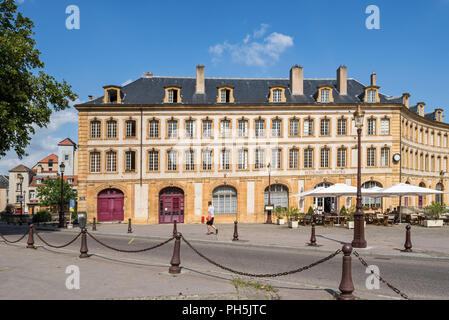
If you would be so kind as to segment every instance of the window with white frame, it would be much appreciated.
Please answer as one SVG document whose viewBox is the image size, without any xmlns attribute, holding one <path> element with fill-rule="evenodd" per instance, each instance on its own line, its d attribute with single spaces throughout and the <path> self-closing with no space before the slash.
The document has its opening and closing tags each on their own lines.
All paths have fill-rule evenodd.
<svg viewBox="0 0 449 320">
<path fill-rule="evenodd" d="M 167 93 L 168 95 L 167 99 L 168 103 L 178 103 L 178 91 L 180 90 L 174 89 L 169 89 Z"/>
<path fill-rule="evenodd" d="M 177 138 L 178 136 L 178 122 L 175 120 L 171 120 L 167 122 L 167 126 L 168 124 L 167 131 L 168 138 Z"/>
<path fill-rule="evenodd" d="M 248 157 L 248 150 L 244 149 L 240 149 L 238 152 L 238 169 L 241 170 L 245 170 L 247 169 Z"/>
<path fill-rule="evenodd" d="M 280 169 L 281 167 L 281 149 L 272 149 L 272 154 L 271 165 L 273 169 Z"/>
<path fill-rule="evenodd" d="M 298 169 L 299 167 L 299 150 L 295 148 L 289 150 L 289 168 L 292 169 Z"/>
<path fill-rule="evenodd" d="M 177 169 L 177 151 L 175 150 L 171 150 L 167 152 L 167 170 L 170 171 L 176 171 Z"/>
<path fill-rule="evenodd" d="M 271 92 L 273 92 L 273 102 L 282 102 L 282 90 L 278 89 L 275 89 Z"/>
<path fill-rule="evenodd" d="M 323 136 L 328 136 L 329 134 L 330 120 L 328 119 L 321 119 L 320 124 L 320 134 Z"/>
<path fill-rule="evenodd" d="M 186 138 L 193 138 L 194 136 L 194 120 L 186 120 L 185 125 L 185 132 Z"/>
<path fill-rule="evenodd" d="M 185 155 L 185 170 L 187 171 L 191 171 L 195 170 L 195 165 L 194 150 L 186 150 Z"/>
<path fill-rule="evenodd" d="M 201 135 L 205 138 L 210 138 L 212 135 L 212 121 L 210 120 L 203 120 L 202 127 L 203 134 Z"/>
<path fill-rule="evenodd" d="M 113 120 L 109 120 L 108 122 L 107 120 L 107 138 L 117 138 L 117 121 Z"/>
<path fill-rule="evenodd" d="M 149 137 L 152 138 L 158 138 L 159 136 L 159 121 L 157 120 L 153 120 L 149 121 Z"/>
<path fill-rule="evenodd" d="M 256 149 L 255 152 L 255 169 L 260 169 L 264 168 L 264 150 L 262 149 Z"/>
<path fill-rule="evenodd" d="M 370 167 L 374 167 L 376 164 L 376 149 L 374 148 L 368 148 L 367 151 L 367 166 Z"/>
<path fill-rule="evenodd" d="M 230 98 L 231 90 L 227 89 L 221 89 L 220 92 L 220 102 L 223 103 L 228 103 L 230 102 Z"/>
<path fill-rule="evenodd" d="M 106 171 L 109 172 L 115 172 L 116 170 L 116 152 L 112 151 L 108 151 L 106 154 Z"/>
<path fill-rule="evenodd" d="M 125 153 L 125 171 L 135 171 L 136 167 L 136 158 L 135 160 L 136 152 L 134 151 L 128 151 L 126 152 Z"/>
<path fill-rule="evenodd" d="M 265 121 L 260 119 L 255 121 L 255 136 L 258 137 L 263 137 L 264 135 Z"/>
<path fill-rule="evenodd" d="M 292 136 L 299 136 L 299 120 L 297 119 L 292 119 L 290 120 L 289 135 Z"/>
<path fill-rule="evenodd" d="M 153 151 L 149 151 L 148 157 L 149 159 L 149 171 L 158 171 L 159 169 L 159 152 L 155 150 L 151 150 Z"/>
<path fill-rule="evenodd" d="M 101 138 L 101 122 L 99 121 L 91 121 L 91 138 Z"/>
<path fill-rule="evenodd" d="M 443 137 L 443 147 L 447 147 L 448 146 L 447 141 L 448 141 L 448 137 L 449 136 L 445 135 Z"/>
<path fill-rule="evenodd" d="M 376 90 L 370 89 L 368 90 L 367 91 L 367 103 L 376 103 L 376 101 L 377 95 Z"/>
<path fill-rule="evenodd" d="M 321 89 L 321 98 L 320 102 L 322 103 L 326 103 L 330 102 L 330 89 Z"/>
<path fill-rule="evenodd" d="M 387 167 L 389 166 L 390 156 L 390 149 L 387 147 L 383 147 L 381 150 L 381 166 L 383 167 Z"/>
<path fill-rule="evenodd" d="M 281 135 L 281 129 L 282 121 L 279 119 L 275 119 L 273 120 L 272 121 L 272 136 L 275 137 L 280 137 Z"/>
<path fill-rule="evenodd" d="M 229 170 L 230 168 L 230 150 L 225 149 L 221 151 L 221 170 Z"/>
<path fill-rule="evenodd" d="M 202 170 L 212 170 L 212 150 L 203 150 L 202 153 Z"/>
<path fill-rule="evenodd" d="M 134 120 L 127 120 L 126 122 L 126 126 L 125 131 L 126 137 L 136 137 L 136 121 Z"/>
<path fill-rule="evenodd" d="M 346 135 L 347 133 L 347 123 L 346 119 L 338 119 L 337 124 L 337 135 Z"/>
<path fill-rule="evenodd" d="M 330 150 L 327 148 L 322 148 L 320 154 L 321 152 L 320 164 L 321 168 L 328 168 L 329 166 L 329 160 Z"/>
<path fill-rule="evenodd" d="M 347 152 L 346 148 L 339 148 L 337 151 L 337 167 L 346 167 L 347 161 Z"/>
<path fill-rule="evenodd" d="M 309 148 L 308 148 L 304 150 L 304 168 L 313 168 L 313 149 Z"/>
<path fill-rule="evenodd" d="M 375 135 L 376 133 L 376 119 L 374 118 L 369 118 L 367 122 L 368 126 L 367 127 L 367 135 Z"/>
<path fill-rule="evenodd" d="M 31 199 L 35 199 L 36 195 L 35 191 L 34 190 L 30 190 L 29 193 L 29 198 Z"/>
<path fill-rule="evenodd" d="M 381 120 L 381 135 L 389 135 L 390 133 L 390 120 L 388 118 L 384 118 L 382 119 Z"/>
<path fill-rule="evenodd" d="M 241 119 L 243 120 L 238 120 L 238 136 L 241 137 L 247 137 L 248 135 L 248 122 L 249 121 Z"/>
<path fill-rule="evenodd" d="M 229 120 L 222 120 L 220 123 L 220 127 L 221 137 L 230 137 L 231 133 L 231 121 Z"/>
<path fill-rule="evenodd" d="M 215 210 L 215 214 L 235 214 L 237 211 L 237 194 L 236 190 L 232 187 L 228 186 L 223 186 L 215 188 L 212 195 L 213 197 L 213 205 Z"/>
<path fill-rule="evenodd" d="M 98 152 L 91 152 L 90 155 L 90 172 L 95 173 L 101 172 L 100 171 L 100 153 Z"/>
<path fill-rule="evenodd" d="M 304 136 L 313 136 L 313 119 L 305 119 L 304 122 Z"/>
</svg>

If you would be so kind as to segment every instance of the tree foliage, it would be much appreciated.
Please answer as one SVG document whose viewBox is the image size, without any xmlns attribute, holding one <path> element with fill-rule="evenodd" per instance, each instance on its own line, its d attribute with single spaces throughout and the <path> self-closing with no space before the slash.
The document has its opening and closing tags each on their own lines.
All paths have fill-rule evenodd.
<svg viewBox="0 0 449 320">
<path fill-rule="evenodd" d="M 44 64 L 39 58 L 40 52 L 35 48 L 36 42 L 32 37 L 34 24 L 30 19 L 17 12 L 17 6 L 14 0 L 0 0 L 0 7 L 0 135 L 0 157 L 4 156 L 8 150 L 14 149 L 20 159 L 26 154 L 25 149 L 29 144 L 31 137 L 35 132 L 35 127 L 46 127 L 49 123 L 52 110 L 59 111 L 70 107 L 68 102 L 76 99 L 77 95 L 71 91 L 71 86 L 64 80 L 60 83 L 53 77 L 43 72 Z"/>
<path fill-rule="evenodd" d="M 48 179 L 44 180 L 42 185 L 38 186 L 37 191 L 37 196 L 41 204 L 45 206 L 58 205 L 60 204 L 61 192 L 61 179 L 59 178 L 54 179 L 50 178 L 46 178 Z M 77 195 L 77 191 L 71 185 L 64 181 L 63 186 L 63 198 L 64 204 L 68 203 L 70 199 L 76 199 Z"/>
</svg>

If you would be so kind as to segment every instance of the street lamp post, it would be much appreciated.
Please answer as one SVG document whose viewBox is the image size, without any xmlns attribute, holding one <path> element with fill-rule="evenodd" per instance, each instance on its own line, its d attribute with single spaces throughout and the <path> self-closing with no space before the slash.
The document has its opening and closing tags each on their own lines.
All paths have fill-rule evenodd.
<svg viewBox="0 0 449 320">
<path fill-rule="evenodd" d="M 19 174 L 18 176 L 20 184 L 20 205 L 21 211 L 20 209 L 20 214 L 23 215 L 23 184 L 24 178 L 22 174 Z"/>
<path fill-rule="evenodd" d="M 269 180 L 268 195 L 267 214 L 267 219 L 266 224 L 272 224 L 271 211 L 272 211 L 271 200 L 271 165 L 272 164 L 268 163 L 267 168 L 268 168 Z"/>
<path fill-rule="evenodd" d="M 60 199 L 59 218 L 59 227 L 61 228 L 65 227 L 64 218 L 63 203 L 63 177 L 65 166 L 63 162 L 62 162 L 59 167 L 60 167 L 61 179 L 61 190 Z"/>
<path fill-rule="evenodd" d="M 362 154 L 361 145 L 361 135 L 364 119 L 364 112 L 361 111 L 360 105 L 359 105 L 354 115 L 355 125 L 357 129 L 358 141 L 358 156 L 357 179 L 357 196 L 356 211 L 354 214 L 354 238 L 352 242 L 352 248 L 366 248 L 367 244 L 364 233 L 364 224 L 365 218 L 362 209 L 361 184 L 361 152 Z"/>
</svg>

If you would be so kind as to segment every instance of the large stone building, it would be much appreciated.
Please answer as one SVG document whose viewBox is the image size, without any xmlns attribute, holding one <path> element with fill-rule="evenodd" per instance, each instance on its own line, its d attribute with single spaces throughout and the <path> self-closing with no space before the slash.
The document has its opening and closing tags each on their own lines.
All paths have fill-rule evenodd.
<svg viewBox="0 0 449 320">
<path fill-rule="evenodd" d="M 278 206 L 296 206 L 303 212 L 314 205 L 328 211 L 334 198 L 296 198 L 292 195 L 323 185 L 340 183 L 356 186 L 357 158 L 357 145 L 354 113 L 359 105 L 365 113 L 362 137 L 362 178 L 364 187 L 387 187 L 401 181 L 430 188 L 445 189 L 447 182 L 449 125 L 444 122 L 441 108 L 425 115 L 423 103 L 409 106 L 410 94 L 393 97 L 381 93 L 374 72 L 368 85 L 347 77 L 347 67 L 338 67 L 336 79 L 304 79 L 303 67 L 293 66 L 287 79 L 252 79 L 206 78 L 204 66 L 197 66 L 196 77 L 160 77 L 147 73 L 141 78 L 123 87 L 112 85 L 104 86 L 104 96 L 76 105 L 79 115 L 79 210 L 87 212 L 89 220 L 108 221 L 133 219 L 136 223 L 168 223 L 176 217 L 178 222 L 197 223 L 206 213 L 208 201 L 214 201 L 217 222 L 261 222 L 265 220 L 264 206 L 267 202 L 269 169 L 272 183 L 271 202 Z M 398 206 L 398 199 L 363 199 L 368 207 Z M 403 199 L 403 205 L 425 206 L 433 200 L 447 200 L 430 197 Z M 342 200 L 347 207 L 356 203 L 353 197 Z"/>
</svg>

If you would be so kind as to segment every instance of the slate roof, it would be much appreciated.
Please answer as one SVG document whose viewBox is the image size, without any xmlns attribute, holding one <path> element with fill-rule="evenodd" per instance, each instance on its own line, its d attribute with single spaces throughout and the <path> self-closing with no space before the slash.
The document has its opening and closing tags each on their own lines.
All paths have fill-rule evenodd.
<svg viewBox="0 0 449 320">
<path fill-rule="evenodd" d="M 348 95 L 339 95 L 337 88 L 337 79 L 304 79 L 304 95 L 294 96 L 291 95 L 289 79 L 247 79 L 225 78 L 205 78 L 205 94 L 195 94 L 196 78 L 168 77 L 158 77 L 154 76 L 147 78 L 141 78 L 121 88 L 122 101 L 121 105 L 164 105 L 163 101 L 165 94 L 165 87 L 172 86 L 177 86 L 181 87 L 181 98 L 182 104 L 205 105 L 220 105 L 217 101 L 218 87 L 223 86 L 229 86 L 234 87 L 234 94 L 235 104 L 250 105 L 248 104 L 265 105 L 273 104 L 268 102 L 270 87 L 275 86 L 281 86 L 286 87 L 285 93 L 286 99 L 285 104 L 317 104 L 316 97 L 319 86 L 328 85 L 333 87 L 333 92 L 334 102 L 329 104 L 362 104 L 365 90 L 365 86 L 354 79 L 348 79 L 347 84 Z M 402 96 L 398 97 L 392 97 L 379 93 L 380 99 L 380 104 L 402 104 Z M 103 104 L 103 96 L 79 105 L 80 106 L 94 106 Z"/>
<path fill-rule="evenodd" d="M 7 176 L 1 175 L 0 176 L 0 189 L 8 189 L 9 187 L 9 178 Z"/>
<path fill-rule="evenodd" d="M 425 114 L 424 117 L 425 118 L 429 120 L 436 121 L 436 113 L 434 110 L 433 112 Z"/>
</svg>

